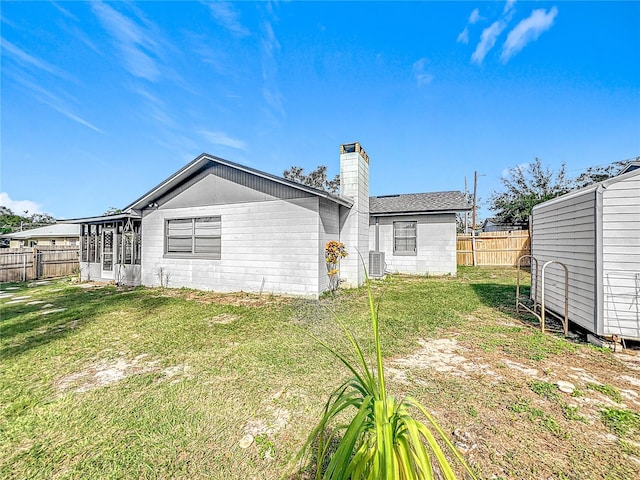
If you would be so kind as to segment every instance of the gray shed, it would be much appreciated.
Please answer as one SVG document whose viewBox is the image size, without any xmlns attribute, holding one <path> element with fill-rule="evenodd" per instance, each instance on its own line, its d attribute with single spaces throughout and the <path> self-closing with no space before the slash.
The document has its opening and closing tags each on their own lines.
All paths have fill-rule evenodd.
<svg viewBox="0 0 640 480">
<path fill-rule="evenodd" d="M 592 333 L 605 336 L 615 335 L 629 339 L 640 339 L 640 169 L 627 169 L 620 175 L 535 206 L 532 215 L 532 233 L 531 244 L 532 254 L 538 261 L 540 270 L 545 262 L 553 260 L 562 262 L 567 266 L 569 278 L 569 320 Z M 547 309 L 562 317 L 564 310 L 564 269 L 556 264 L 550 264 L 545 275 L 545 301 Z M 541 278 L 538 274 L 534 279 L 539 287 Z M 538 287 L 537 294 L 539 302 L 541 293 Z"/>
</svg>

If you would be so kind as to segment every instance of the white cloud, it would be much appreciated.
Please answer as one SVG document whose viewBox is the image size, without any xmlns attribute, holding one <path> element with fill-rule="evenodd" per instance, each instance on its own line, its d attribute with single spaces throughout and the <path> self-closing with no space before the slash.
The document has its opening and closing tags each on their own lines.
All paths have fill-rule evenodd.
<svg viewBox="0 0 640 480">
<path fill-rule="evenodd" d="M 504 30 L 506 26 L 506 23 L 500 20 L 495 22 L 484 30 L 481 35 L 481 39 L 472 55 L 471 61 L 481 65 L 488 52 L 494 47 L 497 38 Z"/>
<path fill-rule="evenodd" d="M 521 50 L 529 43 L 536 40 L 545 31 L 551 28 L 558 12 L 557 8 L 553 6 L 548 13 L 545 9 L 533 10 L 530 16 L 518 23 L 514 29 L 509 33 L 503 47 L 501 57 L 502 61 L 506 63 L 510 58 Z"/>
<path fill-rule="evenodd" d="M 157 62 L 160 48 L 159 43 L 152 35 L 149 28 L 145 28 L 130 18 L 124 15 L 105 3 L 99 2 L 92 2 L 92 9 L 103 26 L 115 40 L 117 46 L 120 50 L 126 68 L 132 75 L 152 81 L 156 81 L 161 78 L 160 68 Z"/>
<path fill-rule="evenodd" d="M 503 11 L 503 15 L 507 15 L 511 12 L 512 12 L 514 5 L 516 2 L 516 0 L 507 0 L 504 7 Z"/>
<path fill-rule="evenodd" d="M 469 17 L 468 23 L 470 24 L 474 24 L 483 19 L 484 18 L 480 16 L 478 7 L 472 11 L 472 12 Z"/>
<path fill-rule="evenodd" d="M 281 47 L 274 31 L 272 25 L 268 20 L 263 23 L 263 32 L 261 40 L 261 54 L 262 71 L 264 84 L 262 90 L 264 100 L 271 110 L 282 117 L 286 115 L 284 104 L 284 97 L 280 91 L 277 80 L 278 66 L 276 56 L 279 52 Z"/>
<path fill-rule="evenodd" d="M 232 138 L 224 132 L 216 131 L 201 130 L 200 133 L 207 141 L 215 145 L 220 145 L 229 147 L 240 150 L 246 150 L 246 145 L 244 141 Z"/>
<path fill-rule="evenodd" d="M 25 76 L 15 78 L 24 88 L 28 89 L 29 93 L 38 101 L 46 105 L 72 120 L 99 133 L 104 133 L 104 131 L 78 115 L 74 113 L 73 108 L 69 106 L 67 101 L 63 100 L 60 96 L 54 94 L 48 90 L 28 80 Z M 73 101 L 73 97 L 69 97 Z"/>
<path fill-rule="evenodd" d="M 468 27 L 465 27 L 463 31 L 459 34 L 457 38 L 457 42 L 460 43 L 468 44 L 469 40 L 469 32 Z"/>
<path fill-rule="evenodd" d="M 53 6 L 64 15 L 69 18 L 75 21 L 78 21 L 78 18 L 70 12 L 69 11 L 65 9 L 56 2 L 54 1 L 50 1 L 51 5 Z"/>
<path fill-rule="evenodd" d="M 22 215 L 27 210 L 30 214 L 37 213 L 44 213 L 40 204 L 29 200 L 15 200 L 11 199 L 8 193 L 4 192 L 0 192 L 0 205 L 8 208 L 18 215 Z"/>
<path fill-rule="evenodd" d="M 426 67 L 429 62 L 428 58 L 421 58 L 413 64 L 413 73 L 417 83 L 418 87 L 426 86 L 431 83 L 435 76 L 427 72 Z"/>
<path fill-rule="evenodd" d="M 5 52 L 10 54 L 12 58 L 22 65 L 29 67 L 33 67 L 64 79 L 70 79 L 70 77 L 67 73 L 55 66 L 48 63 L 29 54 L 10 42 L 9 42 L 3 38 L 0 41 L 0 45 Z"/>
<path fill-rule="evenodd" d="M 233 7 L 232 2 L 223 2 L 217 1 L 215 2 L 207 3 L 214 18 L 218 23 L 220 25 L 226 29 L 239 36 L 247 36 L 250 32 L 240 21 L 238 12 Z"/>
</svg>

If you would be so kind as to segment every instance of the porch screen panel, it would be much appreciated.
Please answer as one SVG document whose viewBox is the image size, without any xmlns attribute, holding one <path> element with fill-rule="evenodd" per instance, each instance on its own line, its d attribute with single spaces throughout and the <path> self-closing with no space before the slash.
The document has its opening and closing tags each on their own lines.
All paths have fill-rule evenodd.
<svg viewBox="0 0 640 480">
<path fill-rule="evenodd" d="M 133 244 L 133 232 L 126 232 L 123 236 L 123 262 L 121 263 L 128 264 L 132 264 Z"/>
<path fill-rule="evenodd" d="M 97 242 L 97 228 L 95 225 L 91 225 L 90 230 L 88 242 L 88 262 L 94 263 L 96 262 Z"/>
<path fill-rule="evenodd" d="M 133 249 L 133 254 L 134 264 L 139 265 L 141 264 L 141 240 L 140 225 L 134 225 Z"/>
</svg>

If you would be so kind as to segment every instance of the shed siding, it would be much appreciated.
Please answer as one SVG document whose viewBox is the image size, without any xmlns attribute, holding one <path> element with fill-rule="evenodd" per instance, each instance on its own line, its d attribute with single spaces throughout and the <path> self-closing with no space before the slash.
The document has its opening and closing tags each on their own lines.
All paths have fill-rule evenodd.
<svg viewBox="0 0 640 480">
<path fill-rule="evenodd" d="M 596 285 L 595 258 L 596 246 L 595 190 L 568 198 L 564 201 L 535 207 L 532 223 L 532 255 L 538 259 L 540 270 L 545 262 L 553 260 L 563 262 L 569 270 L 569 317 L 571 321 L 591 331 L 595 331 Z M 545 275 L 545 302 L 548 309 L 560 314 L 564 313 L 564 270 L 558 265 L 551 264 L 547 269 Z M 541 278 L 537 278 L 538 286 L 540 288 Z M 540 297 L 541 292 L 538 287 L 537 291 Z"/>
<path fill-rule="evenodd" d="M 634 338 L 640 338 L 640 176 L 638 175 L 612 184 L 603 190 L 602 250 L 603 278 L 603 334 L 610 335 L 614 334 Z"/>
<path fill-rule="evenodd" d="M 147 286 L 160 286 L 160 270 L 168 287 L 184 287 L 225 292 L 237 291 L 268 292 L 316 296 L 320 293 L 319 280 L 319 255 L 320 233 L 319 198 L 314 196 L 304 198 L 282 199 L 248 196 L 254 201 L 240 202 L 233 182 L 213 176 L 207 176 L 204 184 L 209 188 L 203 188 L 199 181 L 180 193 L 158 209 L 145 212 L 143 223 L 142 281 Z M 221 260 L 197 258 L 171 258 L 164 254 L 165 221 L 170 218 L 183 218 L 200 216 L 221 216 Z M 221 186 L 226 195 L 218 195 L 214 205 L 187 206 L 191 202 L 200 203 L 199 198 L 212 194 L 211 187 Z M 235 184 L 237 188 L 244 191 L 246 186 Z M 225 196 L 232 202 L 226 204 Z M 183 195 L 189 200 L 181 199 Z"/>
<path fill-rule="evenodd" d="M 428 215 L 379 217 L 379 250 L 385 252 L 386 271 L 396 273 L 446 275 L 456 275 L 456 229 L 455 214 L 431 214 Z M 417 255 L 394 255 L 393 246 L 393 221 L 417 221 Z M 370 250 L 375 250 L 375 217 L 370 220 L 369 234 Z"/>
</svg>

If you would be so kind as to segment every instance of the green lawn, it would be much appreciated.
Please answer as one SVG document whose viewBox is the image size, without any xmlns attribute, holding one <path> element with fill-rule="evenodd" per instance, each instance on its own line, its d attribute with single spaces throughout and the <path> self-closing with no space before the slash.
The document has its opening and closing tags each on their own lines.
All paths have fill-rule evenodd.
<svg viewBox="0 0 640 480">
<path fill-rule="evenodd" d="M 309 433 L 330 391 L 347 377 L 347 372 L 309 336 L 310 332 L 339 347 L 344 342 L 331 317 L 330 309 L 346 321 L 361 339 L 369 337 L 368 315 L 365 290 L 341 291 L 318 301 L 244 294 L 223 295 L 183 289 L 123 289 L 112 286 L 91 288 L 66 281 L 53 281 L 45 285 L 5 284 L 0 290 L 14 295 L 0 300 L 0 478 L 184 478 L 248 479 L 305 478 L 304 465 L 295 464 L 295 455 Z M 374 284 L 374 294 L 383 296 L 380 313 L 384 351 L 392 371 L 389 382 L 393 394 L 413 394 L 433 411 L 447 432 L 461 436 L 460 429 L 473 441 L 466 457 L 481 478 L 634 478 L 638 473 L 637 404 L 619 397 L 617 404 L 603 387 L 587 387 L 594 375 L 611 389 L 629 390 L 627 383 L 614 385 L 621 376 L 638 376 L 610 353 L 539 332 L 527 317 L 514 317 L 515 271 L 461 268 L 457 278 L 392 276 Z M 398 376 L 398 361 L 414 358 L 424 342 L 440 339 L 454 340 L 464 361 L 449 371 L 415 363 Z M 566 363 L 590 370 L 592 378 L 573 381 L 591 403 L 552 394 L 538 384 L 570 371 L 557 366 Z M 616 418 L 632 418 L 630 429 L 608 428 L 606 413 L 622 411 Z M 514 364 L 538 370 L 540 378 L 526 377 Z M 239 441 L 250 433 L 255 441 L 247 448 L 240 448 Z M 585 465 L 585 454 L 595 457 Z M 594 443 L 594 431 L 603 438 Z"/>
</svg>

